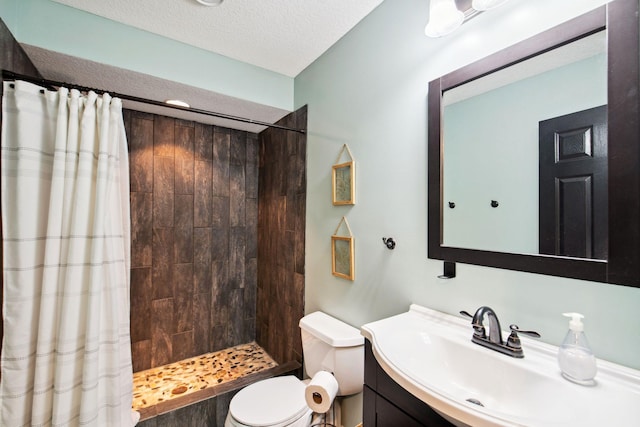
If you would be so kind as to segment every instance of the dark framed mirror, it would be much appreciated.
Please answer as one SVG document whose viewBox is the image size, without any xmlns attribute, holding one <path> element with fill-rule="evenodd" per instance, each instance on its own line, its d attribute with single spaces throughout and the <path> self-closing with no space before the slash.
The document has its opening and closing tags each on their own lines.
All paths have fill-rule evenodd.
<svg viewBox="0 0 640 427">
<path fill-rule="evenodd" d="M 639 96 L 640 41 L 637 0 L 614 0 L 608 4 L 430 82 L 428 100 L 428 258 L 564 277 L 640 287 L 640 139 Z"/>
</svg>

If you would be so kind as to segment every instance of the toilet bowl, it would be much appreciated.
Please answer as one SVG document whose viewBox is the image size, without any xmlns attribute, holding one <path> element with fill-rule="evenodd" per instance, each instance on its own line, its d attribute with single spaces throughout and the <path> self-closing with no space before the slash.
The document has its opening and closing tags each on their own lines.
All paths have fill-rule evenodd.
<svg viewBox="0 0 640 427">
<path fill-rule="evenodd" d="M 364 376 L 364 339 L 357 329 L 321 312 L 315 312 L 303 317 L 300 322 L 305 370 L 308 376 L 312 377 L 321 370 L 333 373 L 338 386 L 337 396 L 349 395 L 362 391 Z M 231 400 L 224 427 L 309 427 L 314 415 L 305 398 L 306 384 L 294 376 L 282 376 L 259 381 L 240 390 Z"/>
<path fill-rule="evenodd" d="M 244 388 L 235 395 L 230 403 L 229 410 L 224 427 L 309 427 L 313 413 L 305 402 L 305 384 L 294 376 L 283 376 L 260 381 Z"/>
</svg>

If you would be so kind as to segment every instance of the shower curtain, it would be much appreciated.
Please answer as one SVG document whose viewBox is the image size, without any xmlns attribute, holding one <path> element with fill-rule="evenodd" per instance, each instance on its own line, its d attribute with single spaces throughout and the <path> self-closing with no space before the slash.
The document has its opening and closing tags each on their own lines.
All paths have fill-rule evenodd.
<svg viewBox="0 0 640 427">
<path fill-rule="evenodd" d="M 3 246 L 3 307 L 4 333 L 2 345 L 0 388 L 0 425 L 4 427 L 31 426 L 135 426 L 131 411 L 132 395 L 132 371 L 129 329 L 129 291 L 130 233 L 128 155 L 120 99 L 90 92 L 86 95 L 64 88 L 53 92 L 23 81 L 3 83 L 1 151 L 1 203 Z"/>
</svg>

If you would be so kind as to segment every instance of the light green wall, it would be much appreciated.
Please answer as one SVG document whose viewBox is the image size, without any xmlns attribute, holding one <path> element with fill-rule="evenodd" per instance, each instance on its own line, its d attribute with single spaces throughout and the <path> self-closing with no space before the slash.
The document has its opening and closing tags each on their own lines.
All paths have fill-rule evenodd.
<svg viewBox="0 0 640 427">
<path fill-rule="evenodd" d="M 543 341 L 559 346 L 568 327 L 561 312 L 576 311 L 585 314 L 586 333 L 598 357 L 640 369 L 640 289 L 475 266 L 457 264 L 457 278 L 448 281 L 436 278 L 442 271 L 442 262 L 427 259 L 427 97 L 428 81 L 603 4 L 603 0 L 512 0 L 502 7 L 474 18 L 453 35 L 440 39 L 428 39 L 423 34 L 429 3 L 422 0 L 387 0 L 338 43 L 295 79 L 295 106 L 308 105 L 308 179 L 306 262 L 306 311 L 322 310 L 356 326 L 407 310 L 411 302 L 454 314 L 463 309 L 472 312 L 482 304 L 495 308 L 504 326 L 514 322 L 524 328 L 540 331 Z M 357 205 L 349 207 L 334 207 L 331 203 L 331 167 L 344 143 L 348 143 L 357 163 Z M 355 237 L 356 280 L 352 282 L 331 276 L 330 238 L 343 215 L 347 217 Z M 396 238 L 397 248 L 391 252 L 381 242 L 383 236 Z"/>
<path fill-rule="evenodd" d="M 11 31 L 15 25 L 17 6 L 17 1 L 13 0 L 0 0 L 0 16 Z"/>
<path fill-rule="evenodd" d="M 292 110 L 293 96 L 293 79 L 289 77 L 197 48 L 48 0 L 1 0 L 0 16 L 19 42 L 66 54 L 139 72 L 205 89 L 222 94 L 286 110 Z"/>
</svg>

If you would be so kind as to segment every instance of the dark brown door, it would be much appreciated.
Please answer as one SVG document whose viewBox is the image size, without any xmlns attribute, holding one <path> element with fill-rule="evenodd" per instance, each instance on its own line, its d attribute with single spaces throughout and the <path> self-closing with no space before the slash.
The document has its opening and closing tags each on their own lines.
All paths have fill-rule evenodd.
<svg viewBox="0 0 640 427">
<path fill-rule="evenodd" d="M 606 259 L 608 247 L 607 146 L 607 109 L 606 105 L 539 122 L 539 236 L 540 254 L 546 254 L 583 258 Z"/>
</svg>

